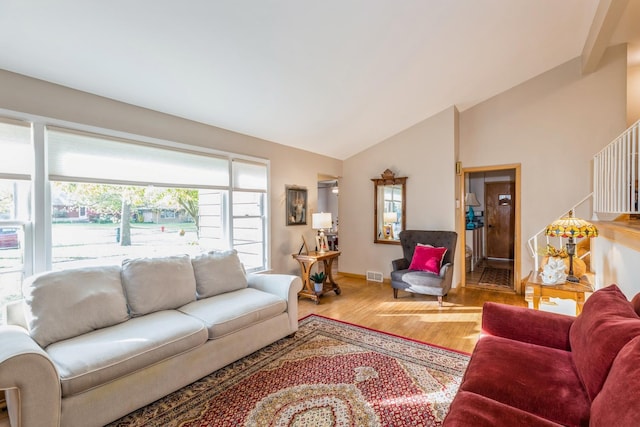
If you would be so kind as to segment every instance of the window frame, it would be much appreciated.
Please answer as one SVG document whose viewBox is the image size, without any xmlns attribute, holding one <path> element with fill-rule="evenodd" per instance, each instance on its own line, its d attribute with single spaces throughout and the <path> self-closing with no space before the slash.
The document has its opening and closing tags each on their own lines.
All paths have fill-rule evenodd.
<svg viewBox="0 0 640 427">
<path fill-rule="evenodd" d="M 187 151 L 191 153 L 224 158 L 229 164 L 229 185 L 215 187 L 227 191 L 229 199 L 223 206 L 223 227 L 228 248 L 233 248 L 233 211 L 232 194 L 234 190 L 233 173 L 232 167 L 234 160 L 262 165 L 266 168 L 266 190 L 259 190 L 264 192 L 263 239 L 262 243 L 264 256 L 263 267 L 255 271 L 267 271 L 271 269 L 270 260 L 271 260 L 270 229 L 271 225 L 268 202 L 270 198 L 270 160 L 262 158 L 223 151 L 218 149 L 132 134 L 130 133 L 33 115 L 18 113 L 0 108 L 0 119 L 15 120 L 29 123 L 31 127 L 31 134 L 34 157 L 31 181 L 33 190 L 31 195 L 32 217 L 22 224 L 24 232 L 24 277 L 52 269 L 52 229 L 51 190 L 47 162 L 47 127 L 63 128 L 79 132 L 86 132 L 103 136 L 107 138 L 122 139 L 171 151 Z"/>
</svg>

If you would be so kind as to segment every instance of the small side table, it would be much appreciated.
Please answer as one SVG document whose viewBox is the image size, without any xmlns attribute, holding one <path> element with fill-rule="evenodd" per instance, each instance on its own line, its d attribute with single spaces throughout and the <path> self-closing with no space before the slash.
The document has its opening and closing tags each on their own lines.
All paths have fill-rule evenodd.
<svg viewBox="0 0 640 427">
<path fill-rule="evenodd" d="M 539 310 L 540 300 L 543 297 L 553 297 L 565 299 L 573 299 L 576 303 L 576 317 L 581 313 L 585 300 L 585 293 L 593 293 L 593 286 L 587 281 L 581 279 L 579 283 L 567 282 L 551 285 L 544 284 L 538 273 L 534 273 L 533 277 L 529 278 L 526 284 L 526 299 L 529 299 L 529 288 L 531 288 L 531 299 L 533 303 L 533 308 Z"/>
<path fill-rule="evenodd" d="M 334 280 L 332 274 L 332 262 L 340 256 L 341 251 L 328 251 L 321 253 L 314 251 L 307 254 L 292 254 L 292 257 L 297 260 L 300 265 L 302 276 L 303 288 L 297 295 L 310 298 L 318 305 L 321 296 L 325 293 L 333 291 L 336 295 L 340 295 L 341 289 Z M 320 292 L 315 292 L 313 283 L 310 278 L 312 267 L 317 261 L 322 261 L 324 266 L 325 278 L 323 285 L 323 290 Z"/>
</svg>

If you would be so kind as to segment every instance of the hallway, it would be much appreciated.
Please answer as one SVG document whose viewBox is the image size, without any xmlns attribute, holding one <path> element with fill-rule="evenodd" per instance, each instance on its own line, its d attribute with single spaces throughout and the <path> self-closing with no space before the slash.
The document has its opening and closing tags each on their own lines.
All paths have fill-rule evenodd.
<svg viewBox="0 0 640 427">
<path fill-rule="evenodd" d="M 513 272 L 514 264 L 513 260 L 497 260 L 484 258 L 473 270 L 466 273 L 466 286 L 472 288 L 494 291 L 515 293 L 513 279 Z"/>
</svg>

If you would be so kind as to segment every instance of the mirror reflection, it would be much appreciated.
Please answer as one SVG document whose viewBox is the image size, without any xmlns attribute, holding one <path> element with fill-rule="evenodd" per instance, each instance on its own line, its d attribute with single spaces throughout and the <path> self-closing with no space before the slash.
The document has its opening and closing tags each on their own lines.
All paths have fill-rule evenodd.
<svg viewBox="0 0 640 427">
<path fill-rule="evenodd" d="M 405 229 L 405 209 L 406 177 L 396 177 L 393 172 L 388 169 L 381 174 L 381 178 L 375 178 L 371 180 L 374 182 L 374 243 L 381 243 L 400 244 L 399 237 L 399 233 Z"/>
</svg>

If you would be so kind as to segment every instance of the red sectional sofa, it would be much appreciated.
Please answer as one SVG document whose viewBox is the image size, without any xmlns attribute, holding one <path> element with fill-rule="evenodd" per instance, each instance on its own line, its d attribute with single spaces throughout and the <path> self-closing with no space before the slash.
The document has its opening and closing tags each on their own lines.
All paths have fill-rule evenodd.
<svg viewBox="0 0 640 427">
<path fill-rule="evenodd" d="M 444 421 L 444 426 L 602 426 L 609 427 L 640 426 L 640 293 L 630 302 L 615 284 L 594 292 L 586 302 L 581 315 L 574 317 L 489 302 L 484 304 L 482 322 L 483 335 L 476 345 L 458 392 Z"/>
</svg>

